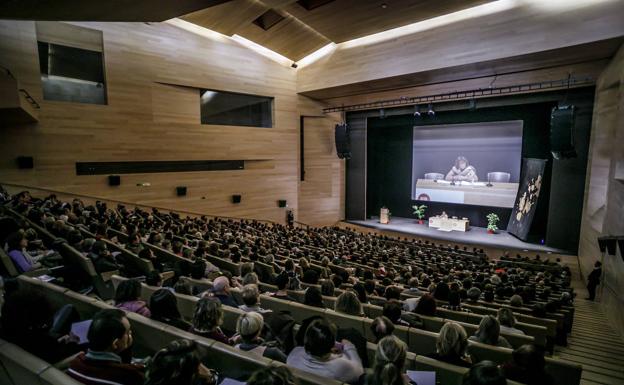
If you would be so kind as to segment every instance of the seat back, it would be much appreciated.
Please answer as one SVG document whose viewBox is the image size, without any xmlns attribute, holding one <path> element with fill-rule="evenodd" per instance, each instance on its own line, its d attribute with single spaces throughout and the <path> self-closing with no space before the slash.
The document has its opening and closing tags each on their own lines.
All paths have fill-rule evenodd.
<svg viewBox="0 0 624 385">
<path fill-rule="evenodd" d="M 576 385 L 580 384 L 582 372 L 582 366 L 577 364 L 570 363 L 556 358 L 546 357 L 546 370 L 552 377 L 557 379 L 557 383 Z M 498 364 L 502 364 L 512 360 L 512 356 L 513 350 L 508 348 L 496 347 L 476 342 L 470 341 L 467 350 L 475 363 L 484 360 L 489 360 Z"/>
<path fill-rule="evenodd" d="M 14 277 L 18 275 L 19 275 L 19 273 L 16 268 L 15 265 L 10 257 L 2 247 L 0 247 L 0 261 L 3 265 L 4 269 L 10 277 Z"/>
<path fill-rule="evenodd" d="M 488 173 L 487 174 L 488 182 L 509 183 L 510 179 L 510 173 L 504 172 L 490 172 Z"/>
<path fill-rule="evenodd" d="M 425 173 L 424 175 L 424 179 L 429 180 L 443 180 L 445 176 L 443 174 L 439 173 L 431 172 L 433 173 Z"/>
<path fill-rule="evenodd" d="M 54 367 L 50 364 L 31 354 L 16 345 L 0 339 L 0 361 L 1 365 L 0 385 L 14 385 L 31 384 L 54 385 L 80 385 L 80 383 Z"/>
</svg>

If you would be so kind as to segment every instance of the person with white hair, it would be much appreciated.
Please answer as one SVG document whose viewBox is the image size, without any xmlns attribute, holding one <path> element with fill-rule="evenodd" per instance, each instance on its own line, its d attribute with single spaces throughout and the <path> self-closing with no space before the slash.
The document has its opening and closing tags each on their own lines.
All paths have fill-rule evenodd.
<svg viewBox="0 0 624 385">
<path fill-rule="evenodd" d="M 467 335 L 465 329 L 459 324 L 455 322 L 446 322 L 441 329 L 436 344 L 436 352 L 428 355 L 428 357 L 455 365 L 465 367 L 470 367 L 471 363 L 470 358 L 466 356 L 466 349 L 468 345 Z"/>
<path fill-rule="evenodd" d="M 257 356 L 265 357 L 285 363 L 286 363 L 287 356 L 278 348 L 265 345 L 264 341 L 260 336 L 264 326 L 264 320 L 262 315 L 256 312 L 247 312 L 239 317 L 237 321 L 236 330 L 239 337 L 240 335 L 240 343 L 234 346 L 237 349 L 248 352 Z"/>
<path fill-rule="evenodd" d="M 212 288 L 213 296 L 218 299 L 224 305 L 233 307 L 237 307 L 239 306 L 235 298 L 231 295 L 230 290 L 230 286 L 228 277 L 221 276 L 214 279 Z"/>
</svg>

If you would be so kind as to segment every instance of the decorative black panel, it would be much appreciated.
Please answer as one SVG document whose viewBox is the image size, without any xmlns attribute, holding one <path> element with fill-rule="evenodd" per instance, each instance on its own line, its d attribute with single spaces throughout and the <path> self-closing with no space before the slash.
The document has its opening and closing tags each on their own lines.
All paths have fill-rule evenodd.
<svg viewBox="0 0 624 385">
<path fill-rule="evenodd" d="M 244 160 L 189 160 L 185 161 L 136 161 L 114 162 L 76 162 L 76 175 L 128 174 L 147 173 L 162 173 L 181 172 L 204 171 L 239 170 L 244 169 Z"/>
</svg>

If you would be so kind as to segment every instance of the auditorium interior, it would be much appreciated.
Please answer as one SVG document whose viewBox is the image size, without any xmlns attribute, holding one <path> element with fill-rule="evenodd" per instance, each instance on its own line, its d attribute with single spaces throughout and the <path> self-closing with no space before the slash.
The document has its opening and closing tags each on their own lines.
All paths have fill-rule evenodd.
<svg viewBox="0 0 624 385">
<path fill-rule="evenodd" d="M 0 1 L 0 385 L 237 385 L 409 385 L 556 385 L 624 384 L 624 0 L 175 0 L 55 1 Z"/>
</svg>

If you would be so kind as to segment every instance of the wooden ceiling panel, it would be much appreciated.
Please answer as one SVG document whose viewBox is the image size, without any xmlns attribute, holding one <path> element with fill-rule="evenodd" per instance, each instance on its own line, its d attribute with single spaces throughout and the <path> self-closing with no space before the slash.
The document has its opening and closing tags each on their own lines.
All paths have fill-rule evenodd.
<svg viewBox="0 0 624 385">
<path fill-rule="evenodd" d="M 228 2 L 229 0 L 122 0 L 109 1 L 59 0 L 50 1 L 46 0 L 20 0 L 18 1 L 0 1 L 0 19 L 36 20 L 45 21 L 116 21 L 139 22 L 156 22 L 170 19 L 202 9 L 206 9 L 216 5 Z"/>
<path fill-rule="evenodd" d="M 276 52 L 294 61 L 296 61 L 331 42 L 312 29 L 291 16 L 286 15 L 286 18 L 275 25 L 266 31 L 254 24 L 250 23 L 240 29 L 237 33 L 242 36 Z"/>
<path fill-rule="evenodd" d="M 332 41 L 338 43 L 409 24 L 465 9 L 493 1 L 494 0 L 381 0 L 377 1 L 349 0 L 335 0 L 331 2 L 309 11 L 297 3 L 291 3 L 282 9 L 286 11 Z M 382 8 L 383 3 L 386 7 Z"/>
<path fill-rule="evenodd" d="M 248 26 L 257 18 L 270 8 L 257 1 L 251 0 L 235 0 L 224 4 L 194 12 L 184 16 L 181 19 L 229 36 L 236 34 L 240 34 L 240 30 Z"/>
</svg>

